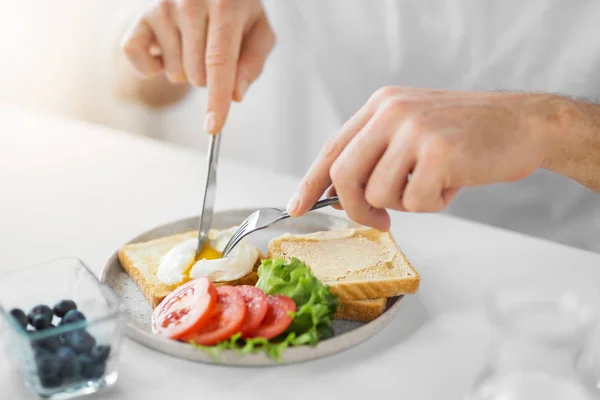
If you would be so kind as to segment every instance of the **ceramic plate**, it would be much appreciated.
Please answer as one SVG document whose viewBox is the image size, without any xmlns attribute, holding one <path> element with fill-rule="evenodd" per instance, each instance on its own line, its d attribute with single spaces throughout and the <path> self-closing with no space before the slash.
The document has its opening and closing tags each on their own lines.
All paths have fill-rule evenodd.
<svg viewBox="0 0 600 400">
<path fill-rule="evenodd" d="M 150 323 L 152 308 L 136 285 L 122 268 L 115 252 L 101 273 L 101 281 L 109 285 L 123 300 L 128 309 L 127 316 L 128 320 L 126 332 L 129 337 L 138 342 L 159 351 L 178 357 L 199 362 L 216 363 L 209 355 L 184 343 L 166 339 L 153 335 L 150 329 Z M 320 342 L 316 347 L 304 346 L 286 348 L 280 361 L 275 361 L 260 353 L 239 356 L 235 351 L 225 351 L 219 358 L 218 363 L 227 365 L 256 366 L 279 365 L 311 360 L 340 352 L 367 340 L 386 326 L 396 314 L 400 305 L 400 297 L 388 300 L 387 310 L 377 319 L 368 323 L 363 323 L 338 320 L 334 321 L 335 336 Z M 250 235 L 248 239 L 266 254 L 267 246 L 270 239 L 285 233 L 300 234 L 357 226 L 346 219 L 316 212 L 312 212 L 300 218 L 285 220 L 269 228 Z M 199 218 L 193 217 L 164 225 L 151 230 L 136 237 L 130 243 L 142 242 L 174 234 L 197 229 Z M 241 209 L 214 213 L 213 228 L 222 229 L 237 225 L 255 210 Z"/>
</svg>

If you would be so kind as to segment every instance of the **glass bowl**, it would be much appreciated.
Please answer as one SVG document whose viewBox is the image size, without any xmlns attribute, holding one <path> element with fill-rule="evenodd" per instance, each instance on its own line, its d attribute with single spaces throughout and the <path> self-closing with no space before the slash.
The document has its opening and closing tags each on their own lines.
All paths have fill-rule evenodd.
<svg viewBox="0 0 600 400">
<path fill-rule="evenodd" d="M 125 307 L 109 287 L 101 283 L 81 260 L 74 258 L 65 258 L 34 266 L 17 269 L 0 275 L 0 321 L 5 352 L 12 366 L 16 369 L 26 385 L 41 398 L 65 399 L 96 392 L 115 383 L 118 375 L 117 364 L 125 320 Z M 42 310 L 34 321 L 40 327 L 52 320 L 52 326 L 39 330 L 26 321 L 20 322 L 12 310 L 21 309 L 29 318 L 36 314 L 32 309 L 39 305 L 46 305 L 51 309 L 62 300 L 74 301 L 78 311 L 84 315 L 85 320 L 78 320 L 80 316 L 75 312 L 65 315 L 64 321 L 55 314 L 61 314 L 61 309 L 56 313 Z M 25 329 L 23 322 L 28 324 Z"/>
</svg>

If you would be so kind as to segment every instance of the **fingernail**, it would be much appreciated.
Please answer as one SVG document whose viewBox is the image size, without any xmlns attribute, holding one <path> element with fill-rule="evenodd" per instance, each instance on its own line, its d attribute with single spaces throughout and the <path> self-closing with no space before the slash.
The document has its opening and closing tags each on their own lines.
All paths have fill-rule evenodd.
<svg viewBox="0 0 600 400">
<path fill-rule="evenodd" d="M 296 191 L 289 201 L 286 208 L 288 213 L 291 215 L 292 214 L 298 209 L 300 205 L 300 200 L 298 191 L 297 193 Z"/>
<path fill-rule="evenodd" d="M 185 82 L 187 78 L 183 72 L 179 72 L 173 73 L 167 72 L 166 74 L 167 78 L 171 83 L 175 84 Z"/>
<path fill-rule="evenodd" d="M 176 83 L 182 83 L 187 81 L 187 78 L 184 72 L 178 72 L 174 77 L 176 81 Z"/>
<path fill-rule="evenodd" d="M 214 112 L 208 112 L 205 117 L 204 126 L 205 131 L 209 133 L 217 133 L 215 132 L 216 126 L 216 118 Z"/>
<path fill-rule="evenodd" d="M 238 93 L 241 101 L 243 99 L 246 93 L 249 86 L 249 82 L 246 80 L 242 80 L 239 82 L 238 91 Z"/>
</svg>

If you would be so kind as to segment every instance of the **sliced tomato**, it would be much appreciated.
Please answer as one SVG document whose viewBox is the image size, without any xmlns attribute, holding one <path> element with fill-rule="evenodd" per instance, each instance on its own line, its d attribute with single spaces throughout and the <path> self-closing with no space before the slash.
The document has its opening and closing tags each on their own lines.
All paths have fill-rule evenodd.
<svg viewBox="0 0 600 400">
<path fill-rule="evenodd" d="M 296 306 L 293 300 L 287 296 L 279 295 L 271 295 L 267 297 L 268 310 L 265 317 L 259 327 L 255 330 L 247 334 L 245 337 L 249 338 L 262 337 L 266 339 L 271 339 L 283 333 L 290 325 L 293 319 L 288 313 L 296 311 Z"/>
<path fill-rule="evenodd" d="M 218 297 L 217 291 L 211 282 L 207 278 L 201 277 L 188 282 L 180 286 L 164 298 L 154 311 L 152 317 L 152 332 L 158 335 L 173 339 L 178 339 L 192 332 L 196 332 L 207 323 L 210 319 Z"/>
<path fill-rule="evenodd" d="M 236 286 L 238 291 L 244 298 L 247 310 L 244 321 L 240 330 L 243 336 L 258 328 L 265 317 L 268 310 L 267 297 L 262 290 L 250 285 Z"/>
<path fill-rule="evenodd" d="M 211 318 L 205 326 L 196 332 L 192 332 L 183 338 L 186 341 L 207 346 L 214 345 L 229 338 L 240 330 L 246 314 L 246 304 L 242 295 L 232 286 L 220 286 L 216 288 L 218 295 L 218 299 Z"/>
</svg>

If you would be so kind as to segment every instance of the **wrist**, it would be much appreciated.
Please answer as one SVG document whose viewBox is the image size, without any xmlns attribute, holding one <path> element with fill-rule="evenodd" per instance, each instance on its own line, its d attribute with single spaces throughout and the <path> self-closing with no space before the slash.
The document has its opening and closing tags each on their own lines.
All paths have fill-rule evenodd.
<svg viewBox="0 0 600 400">
<path fill-rule="evenodd" d="M 590 120 L 589 110 L 590 104 L 558 95 L 547 95 L 536 95 L 536 99 L 533 103 L 533 110 L 528 110 L 531 133 L 539 139 L 541 151 L 541 167 L 555 172 L 564 174 L 564 170 L 574 154 L 580 152 L 581 146 L 592 133 L 592 124 Z"/>
<path fill-rule="evenodd" d="M 586 101 L 573 99 L 553 94 L 545 99 L 545 111 L 536 115 L 538 134 L 542 137 L 543 149 L 543 159 L 541 167 L 556 173 L 572 178 L 589 187 L 596 187 L 593 176 L 600 172 L 600 106 Z"/>
</svg>

